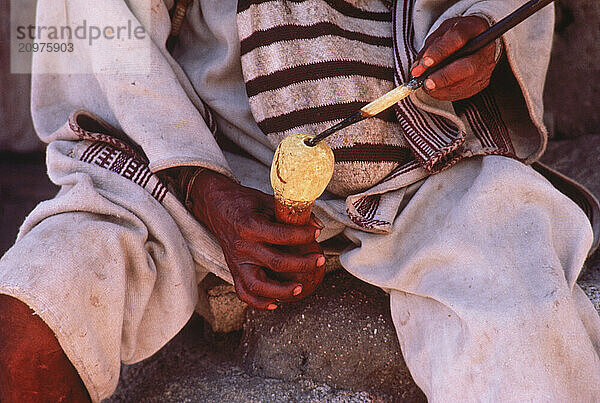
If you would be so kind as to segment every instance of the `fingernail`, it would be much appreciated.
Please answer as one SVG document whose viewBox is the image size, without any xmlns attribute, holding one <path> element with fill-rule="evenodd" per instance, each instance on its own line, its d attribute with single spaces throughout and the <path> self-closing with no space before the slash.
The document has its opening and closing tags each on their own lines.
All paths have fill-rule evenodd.
<svg viewBox="0 0 600 403">
<path fill-rule="evenodd" d="M 320 221 L 317 217 L 313 217 L 313 220 L 315 223 L 319 228 L 320 229 L 324 228 L 324 225 L 321 220 Z"/>
<path fill-rule="evenodd" d="M 269 304 L 267 307 L 268 310 L 273 310 L 277 309 L 278 306 L 277 305 L 272 303 L 273 304 Z"/>
<path fill-rule="evenodd" d="M 424 57 L 422 61 L 423 65 L 429 67 L 430 67 L 434 64 L 434 60 L 432 58 L 428 57 Z"/>
<path fill-rule="evenodd" d="M 298 286 L 294 288 L 293 293 L 294 296 L 296 296 L 300 294 L 301 294 L 302 290 L 302 286 L 300 285 L 298 285 Z"/>
<path fill-rule="evenodd" d="M 425 86 L 430 90 L 434 90 L 436 86 L 434 81 L 431 79 L 427 79 L 425 82 Z"/>
<path fill-rule="evenodd" d="M 420 64 L 416 66 L 411 70 L 411 74 L 415 77 L 416 77 L 422 74 L 427 69 Z"/>
<path fill-rule="evenodd" d="M 316 263 L 317 267 L 320 267 L 324 265 L 326 260 L 324 256 L 319 256 L 319 258 L 318 258 Z"/>
<path fill-rule="evenodd" d="M 315 238 L 316 240 L 319 236 L 321 232 L 320 228 L 319 230 L 318 228 L 315 232 Z"/>
</svg>

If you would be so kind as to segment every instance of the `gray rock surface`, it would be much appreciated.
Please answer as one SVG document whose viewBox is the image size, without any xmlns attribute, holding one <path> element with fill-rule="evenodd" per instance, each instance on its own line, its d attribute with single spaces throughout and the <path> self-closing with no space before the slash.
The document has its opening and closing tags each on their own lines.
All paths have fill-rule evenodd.
<svg viewBox="0 0 600 403">
<path fill-rule="evenodd" d="M 600 200 L 600 135 L 589 134 L 572 140 L 554 141 L 549 143 L 547 150 L 542 159 L 544 163 L 574 179 L 588 188 Z M 600 249 L 594 255 L 589 258 L 583 269 L 578 282 L 591 300 L 596 309 L 600 314 Z"/>
<path fill-rule="evenodd" d="M 290 380 L 310 379 L 337 387 L 358 390 L 379 391 L 400 398 L 404 401 L 424 401 L 424 396 L 412 380 L 402 357 L 389 310 L 389 298 L 384 292 L 353 277 L 342 270 L 327 276 L 317 292 L 309 299 L 296 303 L 282 304 L 281 308 L 273 312 L 248 310 L 241 347 L 242 362 L 250 374 Z"/>
<path fill-rule="evenodd" d="M 570 140 L 554 141 L 549 142 L 546 151 L 540 161 L 544 163 L 586 186 L 598 199 L 600 196 L 600 130 L 596 133 L 590 134 Z"/>
<path fill-rule="evenodd" d="M 333 402 L 363 403 L 384 401 L 385 397 L 364 392 L 353 392 L 335 389 L 327 385 L 306 379 L 287 381 L 248 375 L 238 365 L 235 351 L 239 341 L 240 333 L 231 333 L 227 335 L 216 335 L 207 330 L 207 324 L 198 316 L 194 316 L 182 331 L 160 351 L 152 357 L 138 364 L 130 366 L 123 366 L 119 387 L 113 396 L 103 403 L 130 402 L 294 402 L 300 403 Z"/>
<path fill-rule="evenodd" d="M 357 390 L 380 390 L 395 396 L 411 399 L 418 399 L 422 396 L 408 373 L 401 355 L 389 313 L 388 299 L 383 292 L 346 274 L 337 273 L 328 277 L 313 298 L 296 304 L 287 304 L 275 312 L 269 313 L 250 310 L 247 316 L 241 348 L 245 368 L 253 374 L 286 379 L 313 379 L 337 386 Z M 572 140 L 550 142 L 543 162 L 575 179 L 590 189 L 596 196 L 600 196 L 600 156 L 600 136 L 588 135 Z M 596 253 L 587 263 L 579 282 L 600 314 L 600 253 Z"/>
<path fill-rule="evenodd" d="M 600 103 L 600 45 L 600 2 L 596 0 L 562 0 L 556 2 L 557 14 L 556 26 L 553 44 L 553 49 L 547 79 L 544 99 L 547 111 L 551 114 L 551 129 L 554 133 L 556 138 L 568 138 L 590 134 L 600 134 L 600 115 L 597 110 Z"/>
</svg>

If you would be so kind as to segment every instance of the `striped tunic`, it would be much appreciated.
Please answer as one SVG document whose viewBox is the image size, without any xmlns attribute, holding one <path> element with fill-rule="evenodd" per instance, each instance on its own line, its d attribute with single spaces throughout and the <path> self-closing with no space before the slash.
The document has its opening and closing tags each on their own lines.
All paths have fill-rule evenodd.
<svg viewBox="0 0 600 403">
<path fill-rule="evenodd" d="M 380 1 L 355 0 L 351 1 L 335 0 L 278 1 L 244 0 L 238 2 L 238 30 L 241 41 L 241 59 L 251 110 L 259 126 L 275 147 L 285 136 L 294 133 L 318 133 L 394 87 L 394 61 L 390 4 Z M 327 139 L 334 152 L 336 163 L 333 177 L 328 190 L 344 197 L 367 189 L 378 183 L 396 168 L 414 159 L 407 145 L 393 109 L 336 133 Z"/>
<path fill-rule="evenodd" d="M 318 133 L 409 78 L 410 65 L 415 61 L 419 50 L 415 44 L 415 15 L 423 10 L 415 10 L 416 0 L 238 0 L 237 26 L 241 44 L 241 64 L 251 111 L 258 125 L 274 147 L 287 135 L 293 133 Z M 392 110 L 344 129 L 326 140 L 333 149 L 336 161 L 333 178 L 328 187 L 329 192 L 346 197 L 347 216 L 360 228 L 377 232 L 388 230 L 398 209 L 398 199 L 393 192 L 430 175 L 446 169 L 466 157 L 495 154 L 518 158 L 511 140 L 511 135 L 494 95 L 507 89 L 487 88 L 471 98 L 447 104 L 445 114 L 428 110 L 427 104 L 435 101 L 423 92 L 402 100 Z M 500 68 L 502 78 L 496 80 L 514 92 L 510 70 L 503 72 Z M 531 126 L 526 133 L 537 135 Z"/>
<path fill-rule="evenodd" d="M 412 15 L 415 1 L 349 0 L 239 0 L 237 22 L 241 45 L 241 64 L 252 113 L 259 126 L 274 147 L 286 136 L 293 133 L 318 133 L 408 79 L 408 67 L 416 59 Z M 463 122 L 468 132 L 462 132 L 454 122 L 441 116 L 424 111 L 416 106 L 411 98 L 406 98 L 391 110 L 342 130 L 327 139 L 334 152 L 336 162 L 333 178 L 327 190 L 342 196 L 355 195 L 375 186 L 410 179 L 441 171 L 466 156 L 488 154 L 515 155 L 508 132 L 490 90 L 485 90 L 476 96 L 453 104 L 456 114 Z M 364 209 L 376 211 L 377 200 L 372 199 L 360 201 L 355 220 L 361 222 Z"/>
</svg>

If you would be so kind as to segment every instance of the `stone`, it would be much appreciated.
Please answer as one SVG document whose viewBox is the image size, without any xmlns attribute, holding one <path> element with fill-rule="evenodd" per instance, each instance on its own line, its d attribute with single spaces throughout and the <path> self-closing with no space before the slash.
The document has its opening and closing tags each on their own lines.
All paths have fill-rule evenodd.
<svg viewBox="0 0 600 403">
<path fill-rule="evenodd" d="M 600 171 L 598 167 L 600 163 L 600 135 L 589 134 L 571 140 L 555 141 L 549 142 L 547 150 L 541 160 L 544 163 L 577 181 L 589 189 L 600 200 Z M 595 306 L 596 310 L 600 313 L 600 250 L 598 250 L 587 261 L 578 280 L 579 284 Z"/>
<path fill-rule="evenodd" d="M 241 330 L 244 322 L 245 314 L 248 305 L 244 303 L 238 298 L 233 285 L 226 285 L 216 286 L 208 291 L 208 297 L 210 306 L 214 317 L 222 320 L 213 322 L 212 329 L 214 332 L 225 333 Z"/>
<path fill-rule="evenodd" d="M 282 402 L 312 403 L 319 402 L 370 403 L 386 401 L 376 394 L 336 389 L 324 384 L 309 380 L 289 381 L 259 377 L 246 374 L 238 364 L 236 350 L 240 337 L 240 332 L 225 334 L 214 334 L 203 320 L 195 314 L 182 331 L 156 354 L 140 363 L 128 366 L 123 364 L 119 384 L 113 396 L 103 403 L 130 402 L 246 402 L 250 403 L 269 402 Z"/>
<path fill-rule="evenodd" d="M 196 312 L 209 322 L 213 332 L 218 333 L 225 333 L 242 330 L 248 305 L 238 298 L 233 285 L 229 284 L 212 274 L 208 274 L 199 286 L 199 300 L 196 308 Z M 325 273 L 329 273 L 341 269 L 338 255 L 327 255 L 325 267 Z"/>
<path fill-rule="evenodd" d="M 210 325 L 213 332 L 218 333 L 227 333 L 241 330 L 245 319 L 245 315 L 248 305 L 238 298 L 233 285 L 229 284 L 210 272 L 199 285 L 198 289 L 199 293 L 199 299 L 196 308 L 196 312 L 202 316 Z"/>
<path fill-rule="evenodd" d="M 413 382 L 402 358 L 389 312 L 389 299 L 382 291 L 359 280 L 342 271 L 327 276 L 315 295 L 307 300 L 291 304 L 285 304 L 275 312 L 262 312 L 250 309 L 247 316 L 242 343 L 240 347 L 245 369 L 251 374 L 288 380 L 310 379 L 337 387 L 359 390 L 375 390 L 410 400 L 424 398 L 417 386 Z M 550 142 L 543 162 L 580 182 L 590 189 L 596 196 L 600 196 L 600 172 L 597 168 L 599 162 L 600 136 L 588 135 L 571 140 Z M 600 314 L 600 253 L 596 253 L 588 261 L 578 282 Z M 331 258 L 328 262 L 330 272 L 340 262 Z"/>
<path fill-rule="evenodd" d="M 598 198 L 600 197 L 600 169 L 598 169 L 600 162 L 600 137 L 599 132 L 579 137 L 575 139 L 549 142 L 545 153 L 540 161 L 566 175 L 584 185 Z"/>
<path fill-rule="evenodd" d="M 598 109 L 600 102 L 600 56 L 600 3 L 596 0 L 562 0 L 554 3 L 556 7 L 556 25 L 550 64 L 547 77 L 544 99 L 550 128 L 556 138 L 570 138 L 590 134 L 599 134 L 600 116 Z"/>
<path fill-rule="evenodd" d="M 244 368 L 252 375 L 273 378 L 298 381 L 308 379 L 338 388 L 383 393 L 405 401 L 425 401 L 425 397 L 411 378 L 401 353 L 390 314 L 389 297 L 380 289 L 358 280 L 342 269 L 327 275 L 314 295 L 300 302 L 283 304 L 280 308 L 272 312 L 266 312 L 249 309 L 240 348 L 240 353 Z"/>
</svg>

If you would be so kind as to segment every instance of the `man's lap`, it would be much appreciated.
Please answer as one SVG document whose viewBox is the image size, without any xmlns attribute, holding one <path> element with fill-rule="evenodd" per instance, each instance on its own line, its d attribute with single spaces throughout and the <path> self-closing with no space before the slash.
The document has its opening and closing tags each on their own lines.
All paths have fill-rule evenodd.
<svg viewBox="0 0 600 403">
<path fill-rule="evenodd" d="M 415 380 L 431 400 L 511 400 L 530 401 L 545 396 L 550 400 L 562 400 L 568 397 L 583 401 L 600 396 L 600 362 L 597 351 L 600 334 L 600 321 L 590 302 L 581 298 L 582 292 L 575 283 L 592 242 L 591 224 L 582 210 L 530 167 L 505 157 L 490 156 L 468 160 L 426 180 L 396 219 L 393 232 L 387 235 L 374 235 L 348 229 L 345 233 L 361 246 L 340 255 L 341 262 L 348 271 L 365 281 L 388 290 L 391 296 L 391 311 L 405 360 Z M 573 376 L 576 367 L 582 374 Z"/>
<path fill-rule="evenodd" d="M 186 322 L 196 303 L 197 283 L 209 270 L 231 282 L 220 251 L 212 236 L 193 220 L 171 193 L 159 201 L 149 190 L 113 171 L 81 159 L 91 146 L 68 142 L 58 142 L 49 147 L 50 177 L 64 187 L 55 199 L 41 204 L 25 222 L 18 242 L 0 262 L 0 292 L 15 296 L 30 305 L 54 331 L 65 351 L 80 373 L 94 399 L 109 396 L 117 382 L 120 361 L 136 362 L 152 354 L 171 338 Z M 361 257 L 365 272 L 360 271 L 352 260 L 346 262 L 346 268 L 358 276 L 386 289 L 403 293 L 412 291 L 399 280 L 398 273 L 389 273 L 389 263 L 395 259 L 410 260 L 411 243 L 397 239 L 400 234 L 420 229 L 423 240 L 437 236 L 432 222 L 424 226 L 418 216 L 434 216 L 442 211 L 437 197 L 443 194 L 450 198 L 447 203 L 460 203 L 471 190 L 481 197 L 492 190 L 493 180 L 476 190 L 474 183 L 483 160 L 476 159 L 435 177 L 435 186 L 427 185 L 416 191 L 414 203 L 409 202 L 396 221 L 394 234 L 381 236 L 349 231 L 350 238 L 362 238 L 362 246 L 347 254 Z M 462 232 L 454 232 L 447 227 L 452 220 L 436 230 L 449 233 L 448 245 L 459 246 L 460 238 L 478 224 L 489 224 L 493 216 L 486 222 L 453 219 L 454 225 L 462 226 Z M 268 184 L 261 182 L 261 172 L 252 169 L 242 178 L 244 184 L 266 190 Z M 377 270 L 378 260 L 386 257 L 380 253 L 382 247 L 395 255 L 387 257 L 387 268 Z M 526 176 L 530 174 L 519 163 L 512 161 L 498 166 L 511 166 Z M 518 193 L 501 202 L 522 206 Z M 472 258 L 465 254 L 457 259 L 463 266 Z M 510 242 L 525 241 L 525 233 Z M 230 163 L 243 162 L 240 158 L 230 157 Z M 427 242 L 418 245 L 424 253 Z M 376 277 L 368 278 L 363 273 L 372 273 Z M 477 247 L 487 249 L 492 242 Z M 437 260 L 429 269 L 444 262 Z M 471 201 L 470 209 L 479 204 Z M 574 244 L 571 249 L 585 248 Z M 503 162 L 505 157 L 493 157 Z M 473 251 L 479 255 L 488 251 Z M 463 285 L 455 284 L 459 292 Z M 394 281 L 380 281 L 384 277 Z M 426 252 L 423 265 L 427 266 Z M 574 209 L 570 214 L 578 216 Z"/>
</svg>

